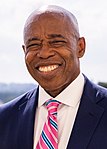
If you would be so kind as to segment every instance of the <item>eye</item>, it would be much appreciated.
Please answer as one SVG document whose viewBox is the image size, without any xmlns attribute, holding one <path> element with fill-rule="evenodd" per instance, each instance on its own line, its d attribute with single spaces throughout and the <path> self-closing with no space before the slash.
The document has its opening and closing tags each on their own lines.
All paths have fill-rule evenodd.
<svg viewBox="0 0 107 149">
<path fill-rule="evenodd" d="M 42 45 L 39 43 L 32 43 L 34 44 L 30 44 L 27 46 L 27 50 L 29 48 L 33 48 L 37 49 Z"/>
<path fill-rule="evenodd" d="M 51 41 L 50 44 L 52 46 L 57 47 L 64 46 L 66 43 L 66 41 L 62 40 L 53 40 L 55 41 Z"/>
</svg>

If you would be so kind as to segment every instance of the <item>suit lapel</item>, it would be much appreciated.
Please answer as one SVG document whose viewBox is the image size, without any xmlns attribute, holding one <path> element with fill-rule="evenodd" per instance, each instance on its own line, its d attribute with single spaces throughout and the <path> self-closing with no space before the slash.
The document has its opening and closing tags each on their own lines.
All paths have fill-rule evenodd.
<svg viewBox="0 0 107 149">
<path fill-rule="evenodd" d="M 98 101 L 97 93 L 93 92 L 95 91 L 92 86 L 90 86 L 91 84 L 87 81 L 85 88 L 85 90 L 81 99 L 80 107 L 79 107 L 78 111 L 74 125 L 69 141 L 67 148 L 68 149 L 72 149 L 70 148 L 77 149 L 86 149 L 93 134 L 100 121 L 100 119 L 104 111 L 103 107 L 102 109 L 98 104 L 95 103 L 95 99 L 96 97 Z"/>
<path fill-rule="evenodd" d="M 81 99 L 80 107 L 79 107 L 78 111 L 74 125 L 71 136 L 70 137 L 67 149 L 72 149 L 70 148 L 77 149 L 86 149 L 90 141 L 92 136 L 100 121 L 100 119 L 104 111 L 104 109 L 99 106 L 95 101 L 97 101 L 97 102 L 102 99 L 100 97 L 98 100 L 97 93 L 95 93 L 95 89 L 93 89 L 92 84 L 87 81 L 83 95 Z M 17 148 L 24 149 L 24 148 L 29 149 L 33 149 L 33 145 L 34 127 L 35 113 L 38 100 L 38 90 L 34 90 L 36 91 L 33 91 L 23 97 L 24 98 L 24 102 L 19 106 L 19 122 L 17 125 L 17 130 L 19 133 L 17 134 L 19 134 L 17 142 Z"/>
<path fill-rule="evenodd" d="M 28 97 L 23 97 L 27 99 L 26 101 L 19 106 L 19 119 L 20 117 L 19 122 L 18 128 L 19 134 L 18 132 L 19 136 L 18 143 L 18 148 L 23 149 L 33 149 L 33 142 L 34 138 L 33 140 L 34 132 L 34 127 L 35 113 L 38 100 L 38 91 L 36 90 L 32 92 L 28 95 L 26 96 Z"/>
</svg>

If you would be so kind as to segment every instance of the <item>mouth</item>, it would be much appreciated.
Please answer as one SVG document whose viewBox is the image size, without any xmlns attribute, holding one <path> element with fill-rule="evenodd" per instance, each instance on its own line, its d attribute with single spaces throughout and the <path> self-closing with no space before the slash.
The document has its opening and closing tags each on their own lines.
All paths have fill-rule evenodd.
<svg viewBox="0 0 107 149">
<path fill-rule="evenodd" d="M 55 65 L 42 66 L 39 66 L 38 69 L 40 72 L 46 73 L 51 72 L 55 70 L 60 66 L 58 65 L 55 64 Z"/>
<path fill-rule="evenodd" d="M 46 83 L 46 81 L 50 81 L 51 79 L 51 81 L 56 78 L 62 73 L 63 73 L 64 68 L 63 63 L 59 62 L 53 62 L 55 63 L 51 62 L 47 62 L 49 63 L 43 62 L 45 63 L 40 62 L 42 63 L 36 63 L 35 68 L 35 73 L 36 77 L 40 78 L 38 80 L 40 81 L 41 78 L 43 82 L 43 79 Z"/>
</svg>

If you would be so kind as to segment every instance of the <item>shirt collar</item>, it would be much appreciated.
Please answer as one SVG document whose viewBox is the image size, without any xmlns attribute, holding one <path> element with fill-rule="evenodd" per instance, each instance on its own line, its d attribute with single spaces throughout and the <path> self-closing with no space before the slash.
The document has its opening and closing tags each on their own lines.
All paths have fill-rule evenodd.
<svg viewBox="0 0 107 149">
<path fill-rule="evenodd" d="M 64 90 L 57 96 L 53 99 L 55 99 L 66 105 L 70 106 L 75 107 L 78 103 L 79 102 L 83 92 L 84 84 L 84 76 L 80 73 L 76 79 Z M 42 106 L 47 100 L 52 98 L 54 97 L 51 97 L 40 85 L 39 88 L 39 96 L 38 107 Z"/>
</svg>

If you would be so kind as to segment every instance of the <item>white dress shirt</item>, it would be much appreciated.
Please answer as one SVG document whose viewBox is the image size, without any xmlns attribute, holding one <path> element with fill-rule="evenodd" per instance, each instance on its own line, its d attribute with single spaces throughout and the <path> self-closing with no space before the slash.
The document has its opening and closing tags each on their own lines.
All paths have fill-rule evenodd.
<svg viewBox="0 0 107 149">
<path fill-rule="evenodd" d="M 44 124 L 47 118 L 47 110 L 44 104 L 47 100 L 52 98 L 57 100 L 61 102 L 62 104 L 59 106 L 58 111 L 58 117 L 57 115 L 58 123 L 58 129 L 59 141 L 58 148 L 61 149 L 66 149 L 67 147 L 68 142 L 72 131 L 73 125 L 75 120 L 79 105 L 81 97 L 83 92 L 84 84 L 84 76 L 80 73 L 78 77 L 64 90 L 57 96 L 54 98 L 47 94 L 43 88 L 39 87 L 39 98 L 37 110 L 36 110 L 34 130 L 34 149 L 36 148 L 36 145 L 38 141 Z"/>
</svg>

